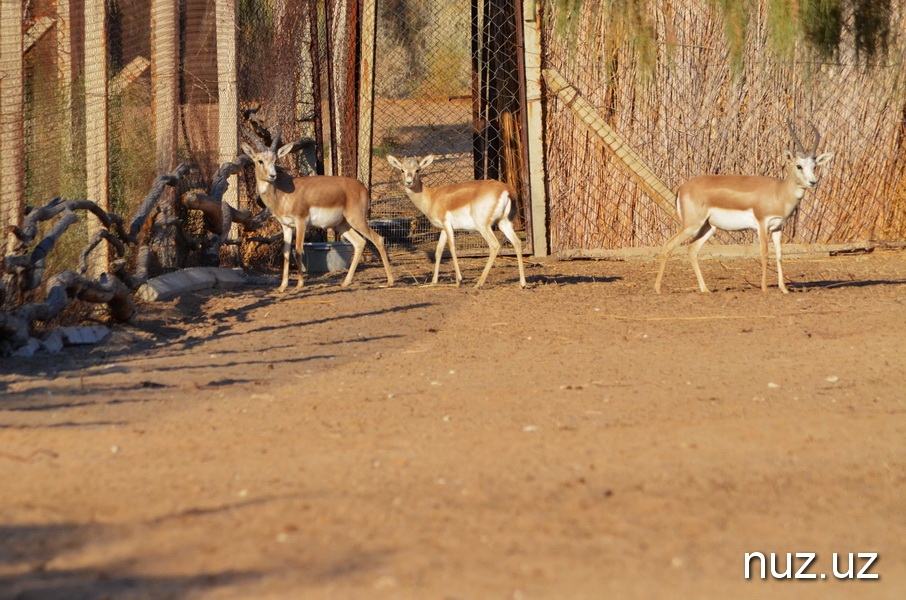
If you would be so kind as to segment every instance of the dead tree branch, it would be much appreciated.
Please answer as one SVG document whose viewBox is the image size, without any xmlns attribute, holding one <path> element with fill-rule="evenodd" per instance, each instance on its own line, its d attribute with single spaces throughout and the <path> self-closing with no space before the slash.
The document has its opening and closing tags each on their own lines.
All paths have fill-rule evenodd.
<svg viewBox="0 0 906 600">
<path fill-rule="evenodd" d="M 120 216 L 104 210 L 91 200 L 55 198 L 44 206 L 28 211 L 21 228 L 14 228 L 13 232 L 18 241 L 14 254 L 4 257 L 3 266 L 22 292 L 37 289 L 44 278 L 47 258 L 62 236 L 78 219 L 77 211 L 91 212 L 103 226 L 92 238 L 80 257 L 79 272 L 65 270 L 51 277 L 45 286 L 44 302 L 30 302 L 10 311 L 0 310 L 0 354 L 7 354 L 27 343 L 33 322 L 46 322 L 56 317 L 73 300 L 106 304 L 112 320 L 126 322 L 132 319 L 137 311 L 131 292 L 147 280 L 152 232 L 173 227 L 181 231 L 181 221 L 172 218 L 162 222 L 152 223 L 151 218 L 166 186 L 176 186 L 190 166 L 183 164 L 171 173 L 158 177 L 133 218 L 128 233 Z M 88 270 L 87 255 L 102 242 L 111 245 L 119 257 L 124 257 L 128 246 L 136 246 L 136 271 L 130 274 L 124 260 L 113 261 L 110 273 L 103 273 L 95 280 L 84 275 Z M 55 222 L 29 253 L 29 248 L 38 236 L 40 223 L 57 218 Z M 0 285 L 0 307 L 6 300 L 8 283 L 4 280 Z"/>
</svg>

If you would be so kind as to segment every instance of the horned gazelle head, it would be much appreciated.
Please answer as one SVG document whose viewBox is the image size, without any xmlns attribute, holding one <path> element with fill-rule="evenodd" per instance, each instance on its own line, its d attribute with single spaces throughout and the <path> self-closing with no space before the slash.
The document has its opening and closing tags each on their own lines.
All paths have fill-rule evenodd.
<svg viewBox="0 0 906 600">
<path fill-rule="evenodd" d="M 806 150 L 793 129 L 792 124 L 788 122 L 788 128 L 796 147 L 796 151 L 784 150 L 784 157 L 798 186 L 803 189 L 809 189 L 815 187 L 820 179 L 815 171 L 817 167 L 826 163 L 834 157 L 834 153 L 824 153 L 816 155 L 822 137 L 815 126 L 811 125 L 814 136 L 814 141 L 810 150 Z"/>
<path fill-rule="evenodd" d="M 246 134 L 255 144 L 257 151 L 247 144 L 243 142 L 241 145 L 243 152 L 252 160 L 255 167 L 256 178 L 260 181 L 273 183 L 277 178 L 277 172 L 276 161 L 287 154 L 293 147 L 292 143 L 279 147 L 282 133 L 282 126 L 274 137 L 270 147 L 265 146 L 258 137 L 246 130 Z"/>
</svg>

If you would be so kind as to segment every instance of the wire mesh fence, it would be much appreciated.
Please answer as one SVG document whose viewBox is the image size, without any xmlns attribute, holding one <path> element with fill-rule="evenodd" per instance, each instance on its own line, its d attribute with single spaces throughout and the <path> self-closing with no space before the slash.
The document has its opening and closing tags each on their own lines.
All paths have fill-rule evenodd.
<svg viewBox="0 0 906 600">
<path fill-rule="evenodd" d="M 385 161 L 387 155 L 412 156 L 436 155 L 437 159 L 423 176 L 426 186 L 435 186 L 476 179 L 500 179 L 510 184 L 518 193 L 517 214 L 525 216 L 526 174 L 524 159 L 524 96 L 517 57 L 521 51 L 518 6 L 512 2 L 497 0 L 378 0 L 378 12 L 372 185 L 373 215 L 393 245 L 433 249 L 438 236 L 436 231 L 405 196 L 398 172 Z M 457 248 L 487 250 L 487 245 L 479 234 L 457 234 Z M 517 228 L 525 230 L 523 218 Z"/>
<path fill-rule="evenodd" d="M 357 175 L 363 162 L 371 163 L 372 221 L 398 251 L 432 249 L 438 235 L 405 196 L 397 174 L 384 159 L 388 154 L 439 156 L 423 176 L 429 186 L 487 177 L 505 180 L 518 191 L 521 236 L 531 218 L 547 219 L 551 250 L 661 245 L 677 228 L 668 210 L 652 201 L 647 183 L 590 130 L 575 106 L 546 81 L 544 135 L 546 152 L 548 215 L 531 215 L 528 207 L 521 0 L 376 0 L 372 143 L 359 138 L 363 119 L 364 3 L 354 0 L 117 0 L 3 2 L 3 157 L 3 228 L 16 224 L 21 206 L 40 206 L 56 196 L 102 200 L 106 209 L 128 215 L 142 200 L 155 178 L 183 161 L 193 166 L 167 204 L 192 237 L 206 235 L 203 216 L 179 201 L 188 191 L 209 189 L 220 164 L 237 158 L 239 139 L 224 138 L 226 83 L 235 82 L 236 104 L 230 117 L 247 128 L 250 114 L 290 141 L 306 138 L 314 141 L 283 164 L 297 173 Z M 641 72 L 625 32 L 611 30 L 591 1 L 579 15 L 574 34 L 558 28 L 550 3 L 540 3 L 544 68 L 559 74 L 664 187 L 671 190 L 695 174 L 722 172 L 782 175 L 781 152 L 792 144 L 786 122 L 790 121 L 807 144 L 812 124 L 824 135 L 820 150 L 837 152 L 818 189 L 808 192 L 786 230 L 785 239 L 806 243 L 904 237 L 906 233 L 904 43 L 891 44 L 887 56 L 871 69 L 858 66 L 846 39 L 838 61 L 820 61 L 802 52 L 786 60 L 769 51 L 763 2 L 746 39 L 743 71 L 733 75 L 721 21 L 709 3 L 683 0 L 648 3 L 657 43 L 652 75 Z M 167 51 L 175 57 L 175 123 L 172 156 L 162 151 L 158 117 Z M 238 209 L 259 212 L 253 174 L 250 170 L 231 180 Z M 242 243 L 244 264 L 279 265 L 279 244 Z M 70 261 L 87 234 L 87 222 L 68 230 L 51 261 Z M 906 36 L 906 9 L 892 4 L 894 40 Z M 203 260 L 177 239 L 178 267 Z M 463 250 L 487 248 L 480 236 L 456 238 Z M 232 59 L 221 50 L 225 30 L 236 34 Z M 751 241 L 752 234 L 721 234 L 719 241 Z M 22 113 L 6 110 L 14 97 L 22 98 Z"/>
</svg>

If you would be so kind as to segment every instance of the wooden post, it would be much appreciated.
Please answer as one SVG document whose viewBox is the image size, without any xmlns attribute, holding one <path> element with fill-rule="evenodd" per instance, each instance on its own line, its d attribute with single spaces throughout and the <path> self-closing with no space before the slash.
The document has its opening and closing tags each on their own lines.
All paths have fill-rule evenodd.
<svg viewBox="0 0 906 600">
<path fill-rule="evenodd" d="M 345 66 L 335 71 L 336 79 L 334 83 L 337 90 L 336 115 L 337 147 L 338 165 L 336 174 L 351 177 L 357 177 L 358 129 L 357 125 L 358 115 L 357 110 L 358 104 L 357 83 L 359 32 L 359 0 L 352 0 L 348 2 L 337 2 L 335 13 L 343 16 L 334 19 L 335 33 L 332 37 L 336 59 L 334 64 L 341 64 Z"/>
<path fill-rule="evenodd" d="M 86 166 L 87 197 L 105 211 L 109 211 L 108 174 L 107 71 L 106 24 L 106 0 L 84 0 L 85 43 L 84 69 L 85 89 Z M 109 263 L 106 245 L 100 244 L 89 256 L 89 276 L 93 278 L 107 271 Z M 100 230 L 101 224 L 95 219 L 88 219 L 88 233 L 90 238 Z"/>
<path fill-rule="evenodd" d="M 61 129 L 61 147 L 70 155 L 75 151 L 72 125 L 75 121 L 73 111 L 73 96 L 74 74 L 72 60 L 72 13 L 71 0 L 56 0 L 57 19 L 55 28 L 57 69 L 60 80 L 59 85 L 60 93 L 61 121 L 63 125 Z"/>
<path fill-rule="evenodd" d="M 217 0 L 215 8 L 215 17 L 217 36 L 218 106 L 219 114 L 219 163 L 232 162 L 236 157 L 239 145 L 238 134 L 238 100 L 236 47 L 237 26 L 235 0 Z M 229 186 L 221 200 L 234 209 L 239 209 L 238 176 L 234 174 L 228 178 Z M 228 253 L 230 264 L 237 265 L 239 254 L 237 246 L 222 246 L 221 250 Z M 238 225 L 234 222 L 229 233 L 222 232 L 223 236 L 238 238 L 240 234 Z"/>
<path fill-rule="evenodd" d="M 322 129 L 323 161 L 324 175 L 337 175 L 334 130 L 332 115 L 333 111 L 331 54 L 330 49 L 329 26 L 328 3 L 324 0 L 316 0 L 316 14 L 313 22 L 316 26 L 316 34 L 313 44 L 317 50 L 318 67 L 317 71 L 319 79 L 317 84 L 319 105 L 317 108 Z"/>
<path fill-rule="evenodd" d="M 24 215 L 24 131 L 23 8 L 22 2 L 2 1 L 0 5 L 0 148 L 0 224 L 5 232 L 12 226 L 21 226 Z M 9 234 L 5 245 L 8 253 L 14 248 L 16 241 L 14 236 Z"/>
<path fill-rule="evenodd" d="M 178 0 L 152 0 L 151 11 L 151 57 L 152 109 L 154 117 L 156 150 L 156 170 L 158 175 L 171 172 L 176 166 L 177 156 L 178 108 L 179 91 L 177 75 L 179 38 L 178 33 Z M 176 269 L 178 264 L 175 236 L 169 230 L 160 237 L 161 247 L 159 257 L 161 266 L 165 269 Z M 175 190 L 168 185 L 160 200 L 161 211 L 165 218 L 172 219 L 176 216 Z"/>
<path fill-rule="evenodd" d="M 359 104 L 358 163 L 358 178 L 365 186 L 370 188 L 371 180 L 374 106 L 374 88 L 376 37 L 376 0 L 364 0 L 362 17 Z"/>
<path fill-rule="evenodd" d="M 529 166 L 530 216 L 531 231 L 527 232 L 532 242 L 532 251 L 534 256 L 546 256 L 549 252 L 549 241 L 547 224 L 546 167 L 544 151 L 544 130 L 543 126 L 541 82 L 541 59 L 540 26 L 536 0 L 523 0 L 523 24 L 525 79 L 525 106 L 527 126 L 527 161 Z"/>
</svg>

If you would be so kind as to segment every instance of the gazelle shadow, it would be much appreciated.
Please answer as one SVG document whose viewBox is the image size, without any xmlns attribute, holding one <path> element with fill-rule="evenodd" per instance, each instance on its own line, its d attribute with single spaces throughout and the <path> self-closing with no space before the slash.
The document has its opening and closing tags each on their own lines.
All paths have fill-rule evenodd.
<svg viewBox="0 0 906 600">
<path fill-rule="evenodd" d="M 538 275 L 527 279 L 530 284 L 543 284 L 566 285 L 571 285 L 593 283 L 613 283 L 624 279 L 618 276 L 596 276 L 574 275 L 565 276 L 561 275 Z"/>
<path fill-rule="evenodd" d="M 879 286 L 887 286 L 906 285 L 906 279 L 882 280 L 826 280 L 802 282 L 795 282 L 788 285 L 793 290 L 801 290 L 839 288 L 857 288 Z"/>
</svg>

